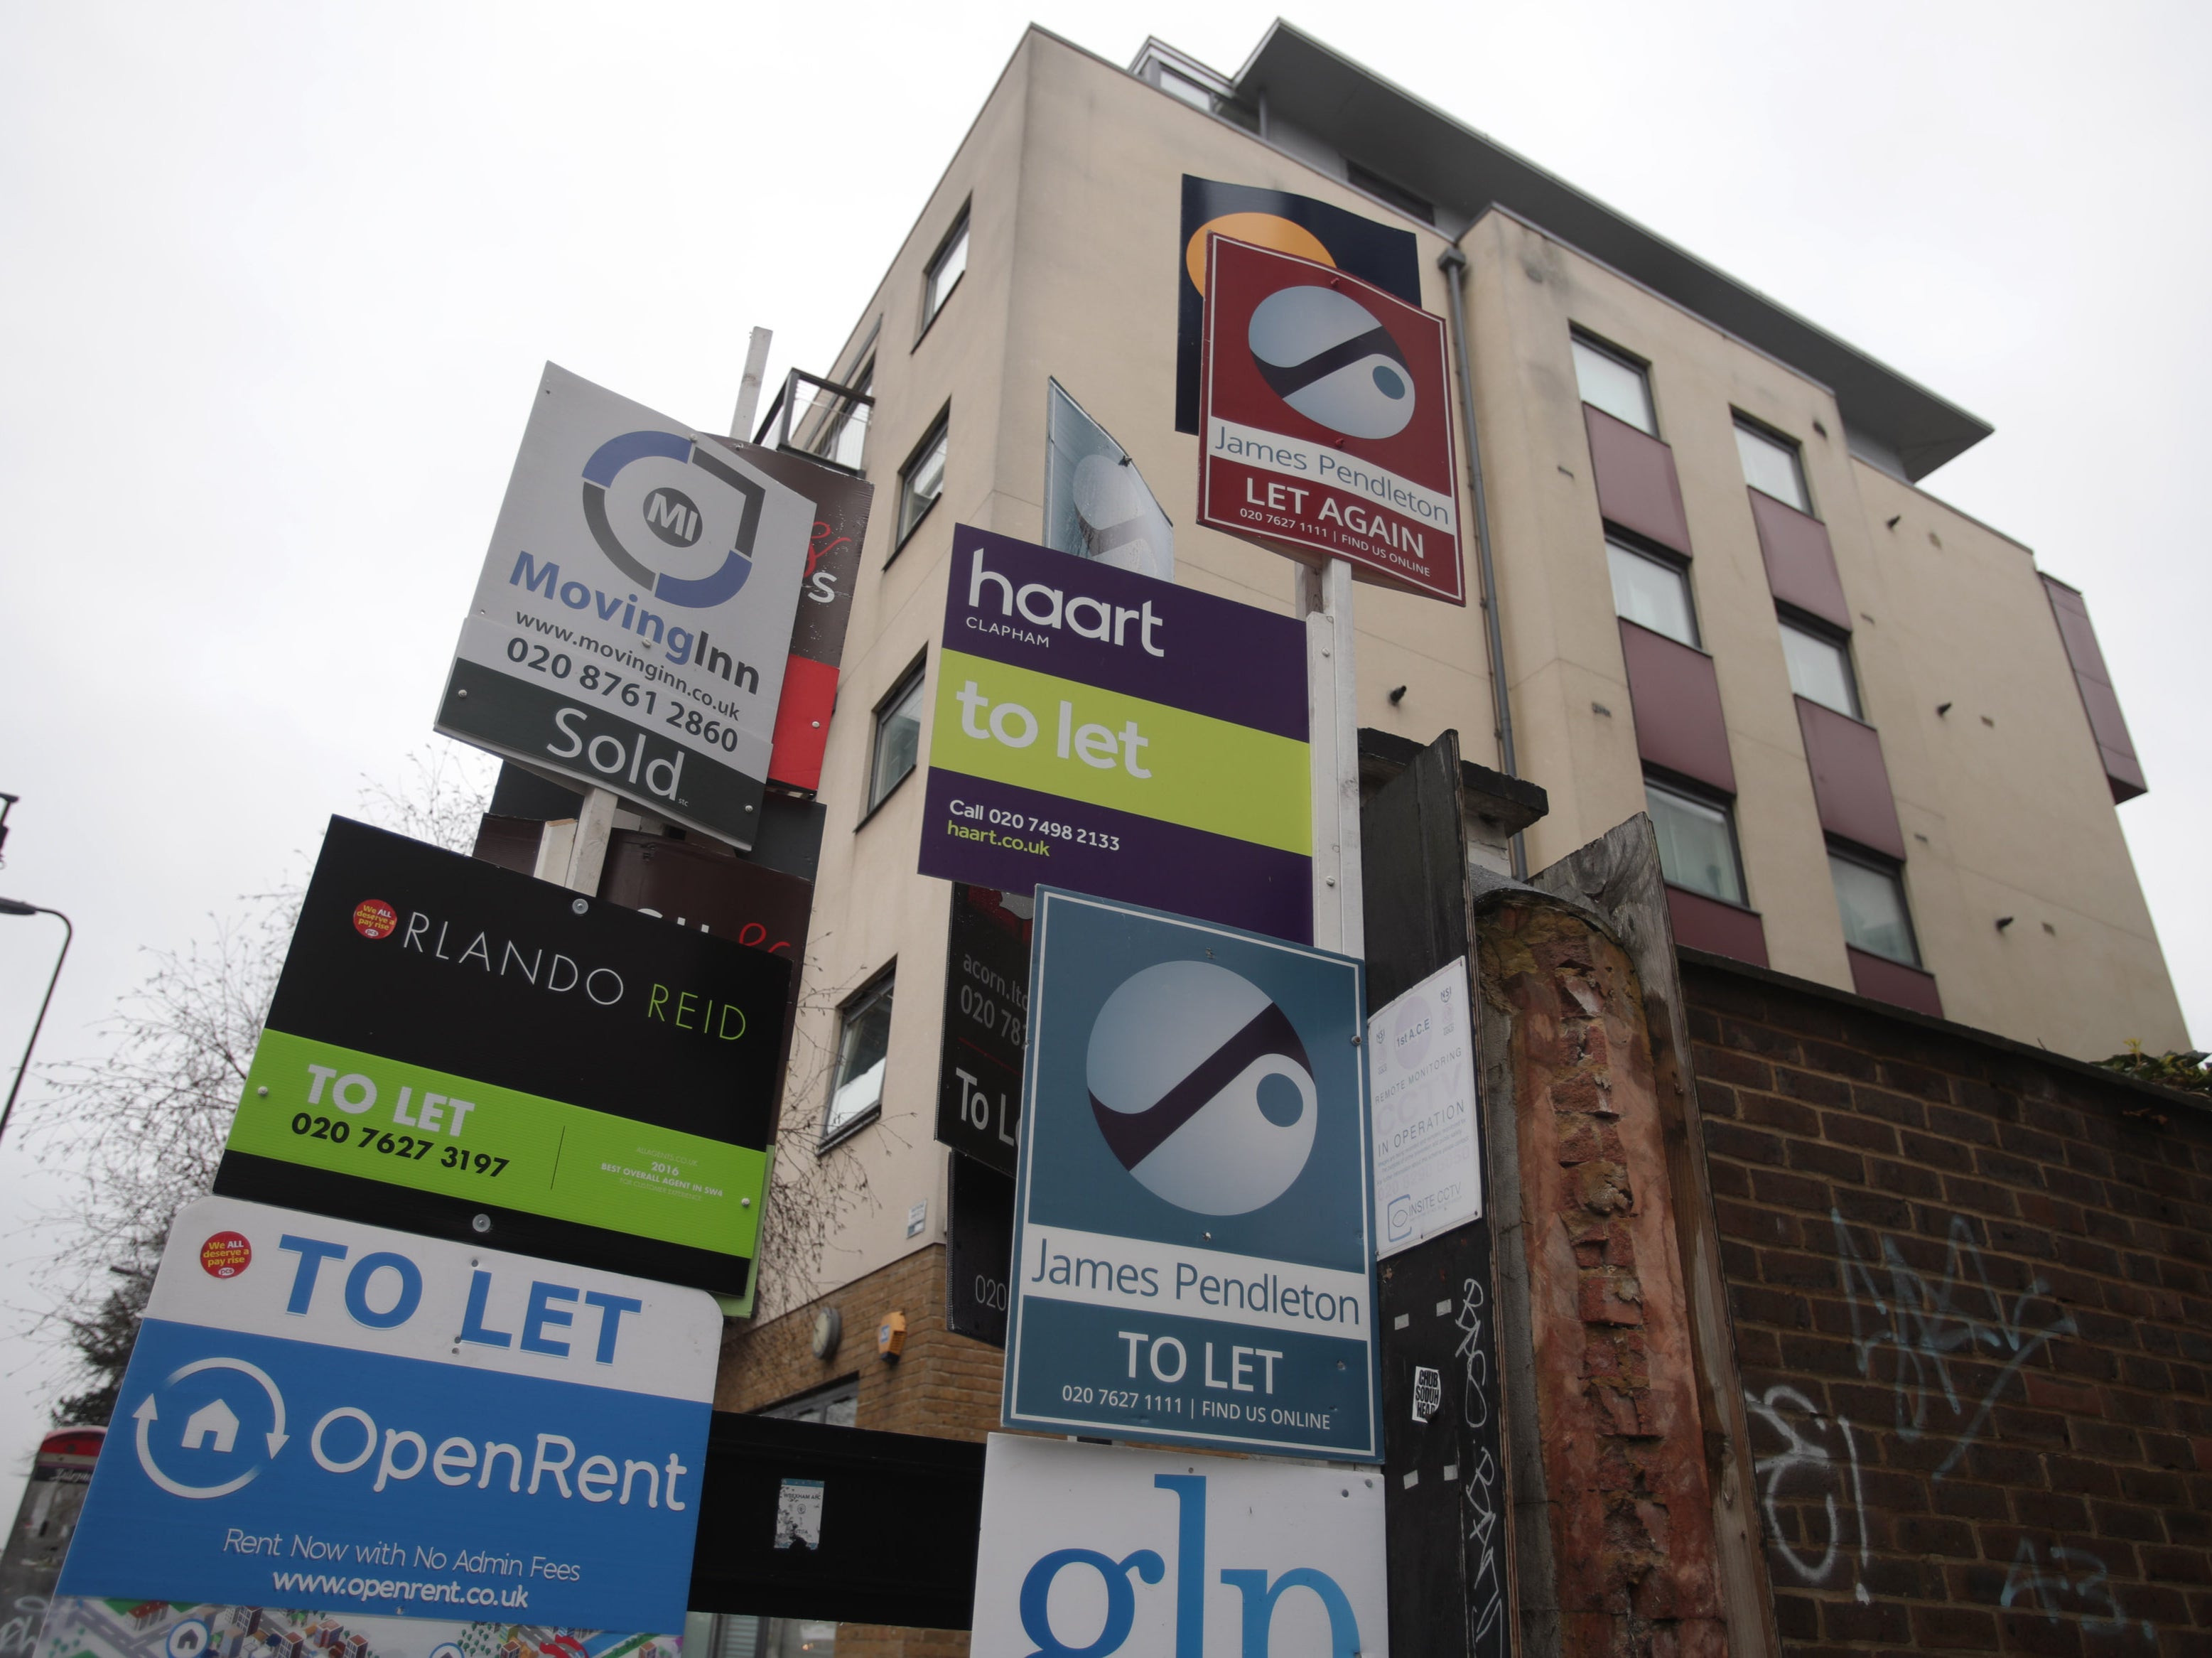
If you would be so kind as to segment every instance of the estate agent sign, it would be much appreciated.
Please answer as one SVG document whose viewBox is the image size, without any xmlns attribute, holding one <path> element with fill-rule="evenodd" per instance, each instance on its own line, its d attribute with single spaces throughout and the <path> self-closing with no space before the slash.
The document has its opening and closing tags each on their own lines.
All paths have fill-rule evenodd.
<svg viewBox="0 0 2212 1658">
<path fill-rule="evenodd" d="M 1216 235 L 1211 239 L 1206 290 L 1200 522 L 1302 556 L 1345 558 L 1376 578 L 1455 603 L 1465 603 L 1443 320 L 1329 265 Z"/>
<path fill-rule="evenodd" d="M 814 523 L 815 504 L 722 444 L 548 363 L 435 720 L 436 729 L 550 774 L 615 792 L 667 818 L 744 848 L 753 842 Z"/>
<path fill-rule="evenodd" d="M 215 1181 L 217 1193 L 494 1245 L 737 1295 L 746 1293 L 757 1237 L 791 962 L 345 819 L 332 819 Z"/>
<path fill-rule="evenodd" d="M 976 1658 L 1267 1658 L 1272 1654 L 1329 1654 L 1334 1658 L 1389 1658 L 1383 1500 L 1379 1471 L 1363 1473 L 1259 1461 L 1204 1458 L 994 1435 L 988 1442 L 971 1650 Z"/>
<path fill-rule="evenodd" d="M 317 1607 L 332 1612 L 665 1632 L 683 1628 L 721 1320 L 704 1293 L 216 1197 L 195 1203 L 176 1218 L 115 1407 L 115 1423 L 58 1584 L 61 1595 L 144 1601 Z"/>
<path fill-rule="evenodd" d="M 956 882 L 951 907 L 936 1139 L 1010 1177 L 1016 1172 L 1031 929 L 1029 920 L 1007 908 L 1002 894 Z"/>
<path fill-rule="evenodd" d="M 1040 881 L 1139 901 L 1301 941 L 1311 938 L 1311 811 L 1304 629 L 1285 616 L 961 525 L 957 526 L 930 741 L 921 872 L 1025 897 Z"/>
<path fill-rule="evenodd" d="M 1373 1296 L 1372 1181 L 1363 1051 L 1364 974 L 1359 962 L 1304 946 L 1070 892 L 1038 889 L 1016 1217 L 1014 1273 L 1002 1416 L 1006 1426 L 1340 1460 L 1379 1460 Z"/>
</svg>

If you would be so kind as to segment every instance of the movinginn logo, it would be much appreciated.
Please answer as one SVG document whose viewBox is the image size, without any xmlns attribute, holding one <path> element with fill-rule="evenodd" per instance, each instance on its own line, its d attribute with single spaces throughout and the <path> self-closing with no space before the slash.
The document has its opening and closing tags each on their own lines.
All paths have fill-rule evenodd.
<svg viewBox="0 0 2212 1658">
<path fill-rule="evenodd" d="M 599 548 L 617 568 L 664 604 L 690 609 L 713 609 L 735 597 L 750 574 L 755 539 L 766 495 L 760 486 L 689 438 L 662 431 L 643 430 L 620 434 L 599 446 L 582 470 L 581 509 Z M 654 570 L 617 536 L 607 510 L 607 492 L 620 472 L 634 462 L 656 457 L 689 464 L 700 471 L 703 481 L 736 498 L 737 524 L 720 568 L 702 577 L 691 580 Z M 647 495 L 641 512 L 646 528 L 665 546 L 687 550 L 701 539 L 703 519 L 698 506 L 686 495 L 665 484 Z"/>
</svg>

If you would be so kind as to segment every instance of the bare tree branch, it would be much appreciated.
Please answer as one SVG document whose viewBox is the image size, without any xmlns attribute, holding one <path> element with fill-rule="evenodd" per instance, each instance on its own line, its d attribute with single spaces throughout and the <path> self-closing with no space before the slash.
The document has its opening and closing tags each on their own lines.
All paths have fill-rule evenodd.
<svg viewBox="0 0 2212 1658">
<path fill-rule="evenodd" d="M 27 1103 L 26 1138 L 40 1162 L 74 1184 L 78 1197 L 68 1210 L 66 1241 L 38 1276 L 66 1310 L 56 1315 L 88 1386 L 59 1403 L 77 1421 L 93 1420 L 112 1400 L 163 1243 L 177 1211 L 210 1188 L 296 921 L 303 890 L 295 887 L 241 898 L 236 914 L 210 917 L 213 934 L 176 951 L 150 951 L 151 970 L 103 1024 L 100 1053 L 38 1068 L 40 1092 Z M 410 755 L 398 786 L 363 783 L 360 809 L 385 827 L 456 850 L 471 849 L 496 763 L 444 740 Z"/>
</svg>

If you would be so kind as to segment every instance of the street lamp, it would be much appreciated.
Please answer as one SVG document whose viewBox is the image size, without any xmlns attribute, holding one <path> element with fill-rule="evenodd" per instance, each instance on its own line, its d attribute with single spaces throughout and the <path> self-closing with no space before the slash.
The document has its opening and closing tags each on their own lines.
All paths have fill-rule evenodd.
<svg viewBox="0 0 2212 1658">
<path fill-rule="evenodd" d="M 65 930 L 64 941 L 21 1062 L 7 1096 L 4 1107 L 0 1107 L 0 1137 L 3 1137 L 53 993 L 74 935 L 73 925 L 64 913 L 58 910 L 12 899 L 0 898 L 0 914 L 26 916 L 46 913 L 63 920 Z"/>
</svg>

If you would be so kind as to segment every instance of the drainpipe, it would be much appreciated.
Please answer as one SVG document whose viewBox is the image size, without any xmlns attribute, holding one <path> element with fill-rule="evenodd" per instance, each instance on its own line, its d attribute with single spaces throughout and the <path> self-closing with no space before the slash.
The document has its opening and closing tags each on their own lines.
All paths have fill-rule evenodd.
<svg viewBox="0 0 2212 1658">
<path fill-rule="evenodd" d="M 1519 777 L 1503 644 L 1462 292 L 1462 277 L 1468 264 L 1464 254 L 1456 246 L 1447 247 L 1437 259 L 1438 267 L 1447 274 L 1447 294 L 1461 391 L 1470 482 L 1474 508 L 1479 579 L 1492 682 L 1495 723 L 1502 770 L 1509 777 Z M 1510 845 L 1514 878 L 1525 880 L 1528 871 L 1523 835 L 1516 830 Z"/>
</svg>

